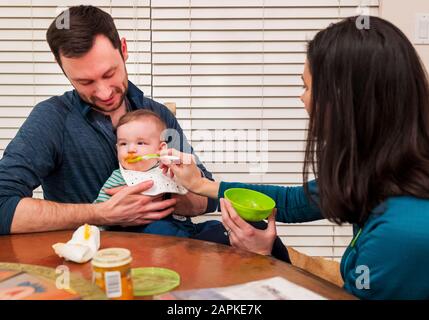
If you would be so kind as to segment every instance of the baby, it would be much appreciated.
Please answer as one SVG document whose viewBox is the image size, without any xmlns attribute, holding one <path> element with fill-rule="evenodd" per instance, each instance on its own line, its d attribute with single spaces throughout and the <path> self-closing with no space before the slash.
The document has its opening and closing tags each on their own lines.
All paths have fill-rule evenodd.
<svg viewBox="0 0 429 320">
<path fill-rule="evenodd" d="M 117 146 L 118 160 L 123 169 L 144 172 L 152 172 L 161 174 L 162 171 L 158 168 L 159 164 L 159 159 L 151 159 L 139 161 L 132 161 L 138 157 L 150 154 L 159 154 L 161 150 L 167 147 L 163 134 L 166 129 L 166 125 L 159 115 L 151 111 L 142 109 L 126 113 L 119 121 L 117 127 Z M 198 224 L 194 224 L 189 217 L 180 216 L 173 214 L 163 219 L 144 225 L 132 227 L 107 227 L 108 230 L 139 232 L 184 237 L 194 237 L 199 233 L 216 222 L 210 221 Z M 107 195 L 104 190 L 120 186 L 127 185 L 120 169 L 116 169 L 102 187 L 95 203 L 102 202 L 109 200 L 111 196 Z M 165 194 L 164 197 L 168 197 L 171 194 Z"/>
</svg>

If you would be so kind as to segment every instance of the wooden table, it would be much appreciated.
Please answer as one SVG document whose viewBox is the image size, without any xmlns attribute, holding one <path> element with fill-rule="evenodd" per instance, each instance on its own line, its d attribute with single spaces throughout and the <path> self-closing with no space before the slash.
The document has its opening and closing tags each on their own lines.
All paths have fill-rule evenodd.
<svg viewBox="0 0 429 320">
<path fill-rule="evenodd" d="M 135 233 L 109 232 L 103 231 L 101 235 L 101 248 L 116 247 L 126 248 L 130 250 L 133 256 L 132 267 L 163 267 L 173 269 L 181 275 L 181 285 L 175 290 L 180 290 L 227 286 L 276 276 L 280 276 L 309 289 L 330 299 L 354 299 L 346 291 L 332 284 L 293 266 L 273 258 L 255 254 L 223 245 L 197 240 Z M 69 267 L 70 271 L 80 275 L 89 280 L 92 276 L 91 263 L 79 264 L 71 262 L 66 262 L 55 254 L 51 246 L 55 243 L 68 241 L 71 237 L 73 231 L 59 231 L 18 235 L 0 236 L 0 262 L 6 262 L 32 264 L 55 268 L 60 265 L 65 265 Z"/>
</svg>

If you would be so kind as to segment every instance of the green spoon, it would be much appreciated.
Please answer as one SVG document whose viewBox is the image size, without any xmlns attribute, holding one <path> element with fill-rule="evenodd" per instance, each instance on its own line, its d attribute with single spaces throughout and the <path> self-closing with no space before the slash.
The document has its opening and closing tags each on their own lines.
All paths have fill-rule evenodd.
<svg viewBox="0 0 429 320">
<path fill-rule="evenodd" d="M 138 156 L 131 159 L 127 159 L 126 162 L 131 163 L 135 163 L 143 160 L 147 160 L 160 158 L 160 155 L 158 154 L 149 154 L 142 156 Z"/>
<path fill-rule="evenodd" d="M 131 159 L 130 159 L 125 160 L 129 163 L 135 163 L 144 160 L 157 159 L 161 158 L 160 154 L 149 154 L 142 156 L 138 156 Z M 170 156 L 167 155 L 162 157 L 162 158 L 167 159 L 173 162 L 180 162 L 180 158 L 176 156 Z"/>
</svg>

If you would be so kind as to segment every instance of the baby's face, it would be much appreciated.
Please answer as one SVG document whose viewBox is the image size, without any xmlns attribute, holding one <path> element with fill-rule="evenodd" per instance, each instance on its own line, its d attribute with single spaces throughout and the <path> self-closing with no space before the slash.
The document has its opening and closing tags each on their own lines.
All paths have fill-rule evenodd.
<svg viewBox="0 0 429 320">
<path fill-rule="evenodd" d="M 118 160 L 124 169 L 139 171 L 146 171 L 155 165 L 158 159 L 143 160 L 135 163 L 127 163 L 126 158 L 142 156 L 149 154 L 158 154 L 166 145 L 166 143 L 161 141 L 162 128 L 151 117 L 146 119 L 140 119 L 132 121 L 120 126 L 117 130 L 117 144 Z"/>
</svg>

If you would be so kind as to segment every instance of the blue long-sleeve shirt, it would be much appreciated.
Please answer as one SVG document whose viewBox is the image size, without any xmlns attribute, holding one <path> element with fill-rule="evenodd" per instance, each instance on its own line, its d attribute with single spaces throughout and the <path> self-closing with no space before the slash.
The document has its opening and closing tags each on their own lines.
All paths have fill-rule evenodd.
<svg viewBox="0 0 429 320">
<path fill-rule="evenodd" d="M 61 96 L 51 98 L 38 104 L 32 111 L 14 138 L 7 147 L 0 162 L 0 234 L 10 234 L 10 229 L 17 204 L 23 197 L 31 197 L 34 189 L 42 185 L 45 199 L 63 203 L 92 203 L 96 198 L 100 189 L 114 170 L 118 168 L 116 145 L 116 134 L 109 118 L 95 111 L 81 99 L 75 90 L 65 93 Z M 163 105 L 145 97 L 138 88 L 129 82 L 127 99 L 130 109 L 149 109 L 159 114 L 171 131 L 169 146 L 189 153 L 193 151 L 174 115 Z M 217 207 L 217 201 L 209 200 L 207 212 L 215 211 Z M 207 178 L 212 179 L 212 174 L 199 162 L 199 168 Z"/>
<path fill-rule="evenodd" d="M 341 274 L 343 278 L 345 290 L 362 299 L 429 299 L 429 199 L 420 199 L 408 196 L 389 197 L 373 210 L 368 220 L 360 231 L 355 227 L 355 239 L 348 247 L 341 260 Z M 238 187 L 252 189 L 263 193 L 274 199 L 277 205 L 277 211 L 276 220 L 287 223 L 309 222 L 324 218 L 317 204 L 318 200 L 318 191 L 316 182 L 312 180 L 309 184 L 310 195 L 316 203 L 310 201 L 306 195 L 303 187 L 286 187 L 262 185 L 253 185 L 237 183 L 221 183 L 218 196 L 222 197 L 227 189 Z"/>
</svg>

